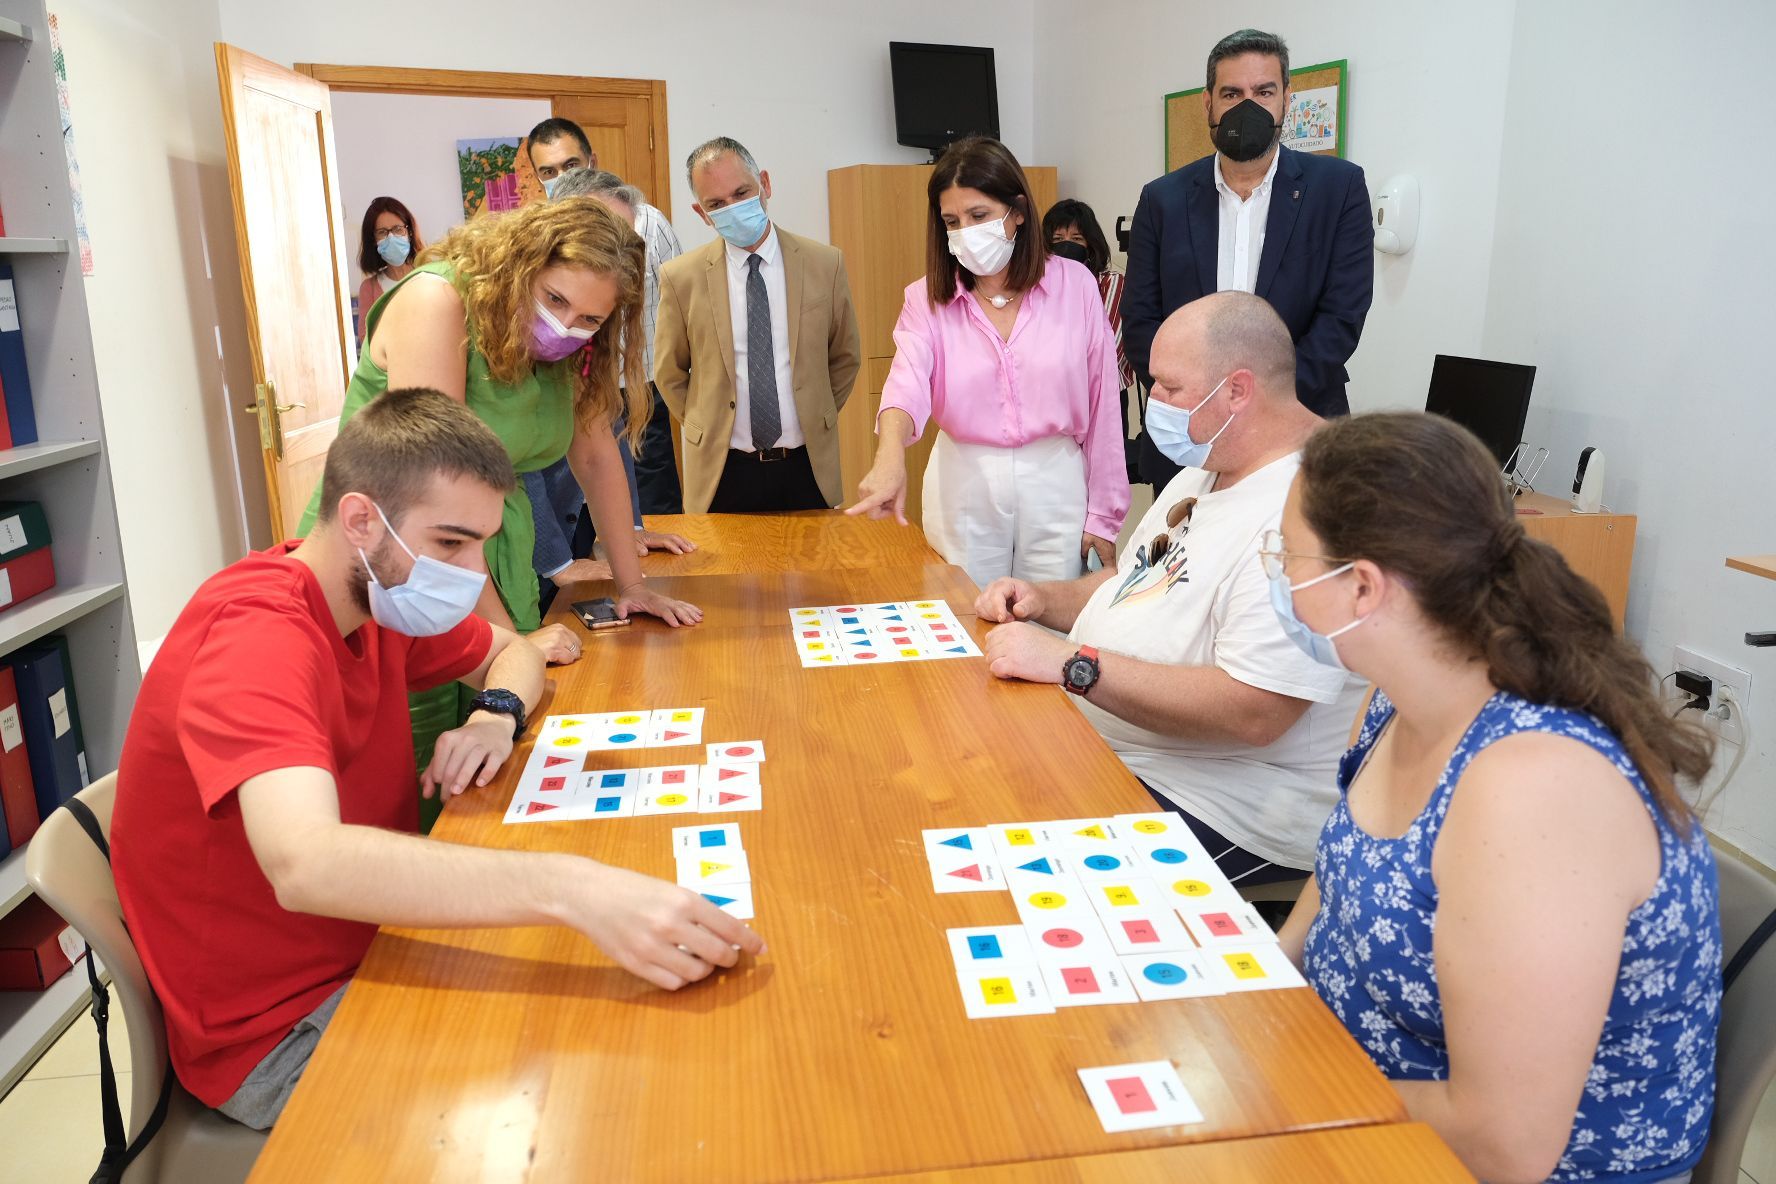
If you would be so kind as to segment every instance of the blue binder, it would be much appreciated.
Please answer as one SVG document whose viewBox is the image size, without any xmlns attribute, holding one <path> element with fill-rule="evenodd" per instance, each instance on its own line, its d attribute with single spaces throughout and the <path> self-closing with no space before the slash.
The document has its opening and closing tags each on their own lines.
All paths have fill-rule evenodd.
<svg viewBox="0 0 1776 1184">
<path fill-rule="evenodd" d="M 12 265 L 0 261 L 0 386 L 4 392 L 5 409 L 14 446 L 35 443 L 39 440 L 25 355 L 24 341 Z"/>
<path fill-rule="evenodd" d="M 9 660 L 18 686 L 20 719 L 26 743 L 40 816 L 46 819 L 63 802 L 75 795 L 86 784 L 86 759 L 80 745 L 69 672 L 56 637 L 42 639 L 16 651 Z"/>
</svg>

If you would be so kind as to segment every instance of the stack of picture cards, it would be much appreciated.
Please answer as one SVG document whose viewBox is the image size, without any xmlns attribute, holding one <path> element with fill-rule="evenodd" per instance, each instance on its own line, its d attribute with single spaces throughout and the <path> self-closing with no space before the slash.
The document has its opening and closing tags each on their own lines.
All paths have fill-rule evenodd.
<svg viewBox="0 0 1776 1184">
<path fill-rule="evenodd" d="M 946 602 L 929 600 L 875 604 L 796 608 L 789 610 L 793 637 L 803 667 L 880 665 L 886 663 L 981 656 L 981 652 Z"/>
<path fill-rule="evenodd" d="M 967 1015 L 976 1018 L 1047 1013 L 1061 1007 L 1146 1002 L 1306 985 L 1299 973 L 1282 953 L 1271 930 L 1230 884 L 1181 818 L 1164 812 L 923 832 L 934 892 L 1011 892 L 1019 925 L 948 930 L 948 939 Z"/>
<path fill-rule="evenodd" d="M 677 827 L 671 832 L 678 884 L 697 892 L 720 909 L 740 919 L 752 919 L 754 912 L 750 864 L 742 843 L 738 823 L 728 822 Z"/>
<path fill-rule="evenodd" d="M 702 707 L 546 717 L 504 819 L 508 823 L 587 820 L 665 814 L 691 814 L 762 809 L 760 769 L 765 753 L 761 740 L 707 745 L 705 762 L 622 769 L 600 767 L 600 754 L 630 748 L 675 748 L 702 744 Z"/>
</svg>

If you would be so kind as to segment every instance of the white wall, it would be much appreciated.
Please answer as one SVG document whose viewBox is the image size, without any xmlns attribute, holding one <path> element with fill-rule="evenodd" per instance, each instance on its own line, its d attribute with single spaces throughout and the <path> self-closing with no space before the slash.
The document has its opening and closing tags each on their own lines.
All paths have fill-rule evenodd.
<svg viewBox="0 0 1776 1184">
<path fill-rule="evenodd" d="M 149 15 L 128 0 L 57 0 L 95 273 L 87 282 L 97 372 L 136 628 L 147 648 L 168 629 L 198 583 L 265 537 L 265 492 L 256 439 L 238 431 L 253 421 L 231 413 L 231 403 L 250 401 L 252 389 L 211 43 L 218 31 L 214 3 L 162 0 Z"/>
<path fill-rule="evenodd" d="M 1514 5 L 1497 0 L 1471 5 L 1426 5 L 1413 0 L 1368 0 L 1362 4 L 1324 5 L 1301 0 L 1258 0 L 1237 9 L 1142 0 L 1083 9 L 1067 0 L 1041 0 L 1035 96 L 1036 159 L 1060 165 L 1060 192 L 1091 204 L 1109 235 L 1117 215 L 1132 215 L 1141 187 L 1164 172 L 1162 95 L 1203 86 L 1207 53 L 1221 37 L 1245 25 L 1283 35 L 1296 67 L 1347 58 L 1350 90 L 1347 157 L 1364 168 L 1373 189 L 1395 172 L 1412 172 L 1421 182 L 1423 213 L 1418 247 L 1405 257 L 1378 256 L 1375 298 L 1361 343 L 1350 365 L 1353 408 L 1422 406 L 1434 353 L 1472 354 L 1480 344 Z M 1443 81 L 1458 68 L 1463 81 L 1458 88 Z"/>
<path fill-rule="evenodd" d="M 1581 447 L 1596 445 L 1607 454 L 1606 504 L 1640 517 L 1627 626 L 1661 673 L 1671 669 L 1673 645 L 1688 645 L 1753 672 L 1752 743 L 1744 765 L 1708 820 L 1712 828 L 1768 865 L 1776 865 L 1776 652 L 1744 647 L 1744 631 L 1776 629 L 1776 584 L 1724 568 L 1726 555 L 1776 551 L 1775 399 L 1769 349 L 1776 252 L 1765 225 L 1776 165 L 1745 128 L 1776 32 L 1776 7 L 1725 0 L 1703 0 L 1681 7 L 1645 0 L 1557 4 L 1522 4 L 1517 11 L 1483 352 L 1539 365 L 1526 436 L 1552 450 L 1544 487 L 1569 482 Z M 1630 118 L 1595 79 L 1574 91 L 1576 45 L 1615 78 L 1635 80 Z"/>
<path fill-rule="evenodd" d="M 377 196 L 394 196 L 410 209 L 425 243 L 432 243 L 463 221 L 460 177 L 456 157 L 457 140 L 520 137 L 551 113 L 548 100 L 536 100 L 339 92 L 331 97 L 340 188 L 352 258 L 351 274 L 355 282 L 363 279 L 355 264 L 363 213 Z"/>
<path fill-rule="evenodd" d="M 428 67 L 661 79 L 667 84 L 670 150 L 676 167 L 697 143 L 721 133 L 741 139 L 773 177 L 772 216 L 786 228 L 824 241 L 827 236 L 826 172 L 855 163 L 918 162 L 927 154 L 895 145 L 887 42 L 904 39 L 994 46 L 1004 138 L 1016 153 L 1028 153 L 1033 145 L 1032 95 L 1034 22 L 1026 0 L 985 0 L 962 6 L 946 0 L 899 0 L 892 4 L 844 4 L 823 0 L 656 0 L 652 3 L 489 7 L 480 0 L 432 0 L 424 6 L 392 0 L 310 0 L 300 5 L 220 0 L 223 39 L 274 61 Z M 673 168 L 673 221 L 688 248 L 714 237 L 696 217 L 680 167 Z M 363 30 L 402 25 L 400 37 L 370 37 Z"/>
</svg>

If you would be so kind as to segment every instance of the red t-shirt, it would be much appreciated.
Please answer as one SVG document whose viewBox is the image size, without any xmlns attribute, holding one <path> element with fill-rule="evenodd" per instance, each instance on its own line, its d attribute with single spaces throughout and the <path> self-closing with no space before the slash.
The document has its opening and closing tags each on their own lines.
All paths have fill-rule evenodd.
<svg viewBox="0 0 1776 1184">
<path fill-rule="evenodd" d="M 376 926 L 284 910 L 250 849 L 235 790 L 254 775 L 297 765 L 326 768 L 336 780 L 342 821 L 410 832 L 417 831 L 417 780 L 406 692 L 438 686 L 475 670 L 493 643 L 490 625 L 475 616 L 438 638 L 410 638 L 369 622 L 342 639 L 313 570 L 286 556 L 296 542 L 246 557 L 205 582 L 179 617 L 144 678 L 123 748 L 111 838 L 115 879 L 126 922 L 165 1012 L 172 1062 L 183 1085 L 206 1105 L 220 1105 L 294 1025 L 354 974 Z"/>
</svg>

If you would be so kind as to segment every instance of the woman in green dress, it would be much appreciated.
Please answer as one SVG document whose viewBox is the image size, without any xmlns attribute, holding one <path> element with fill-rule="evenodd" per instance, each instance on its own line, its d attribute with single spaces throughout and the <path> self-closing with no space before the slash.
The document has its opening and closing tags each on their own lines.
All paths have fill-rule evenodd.
<svg viewBox="0 0 1776 1184">
<path fill-rule="evenodd" d="M 471 220 L 428 249 L 420 265 L 372 306 L 366 318 L 366 340 L 345 398 L 340 423 L 390 387 L 430 387 L 463 401 L 499 435 L 519 473 L 543 469 L 565 456 L 584 490 L 599 537 L 625 540 L 633 533 L 626 476 L 611 425 L 627 401 L 627 435 L 637 448 L 651 408 L 641 358 L 645 247 L 634 231 L 594 198 L 572 198 Z M 501 531 L 484 544 L 491 578 L 476 611 L 485 619 L 528 636 L 553 663 L 573 662 L 579 655 L 578 636 L 562 624 L 542 629 L 532 559 L 535 527 L 523 483 L 505 499 Z M 698 607 L 648 591 L 631 546 L 607 547 L 621 615 L 650 613 L 675 626 L 701 620 Z M 461 722 L 469 693 L 452 687 L 412 697 L 416 755 L 424 768 L 437 735 Z M 317 509 L 312 499 L 301 529 L 306 535 Z"/>
</svg>

